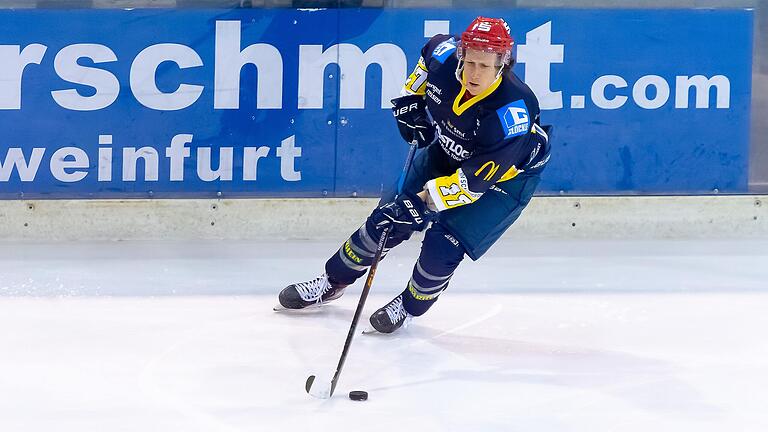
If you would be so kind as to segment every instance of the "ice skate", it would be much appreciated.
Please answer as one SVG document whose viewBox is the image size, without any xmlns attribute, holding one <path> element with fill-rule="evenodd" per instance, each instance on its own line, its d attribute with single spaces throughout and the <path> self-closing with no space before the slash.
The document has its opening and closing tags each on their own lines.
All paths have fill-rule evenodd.
<svg viewBox="0 0 768 432">
<path fill-rule="evenodd" d="M 392 333 L 410 322 L 412 317 L 403 307 L 402 293 L 384 306 L 372 314 L 369 320 L 372 330 L 386 334 Z M 371 329 L 367 329 L 364 333 L 372 333 Z"/>
<path fill-rule="evenodd" d="M 279 305 L 274 308 L 275 311 L 290 309 L 295 310 L 302 309 L 313 306 L 318 306 L 341 297 L 346 286 L 335 286 L 330 282 L 325 272 L 318 277 L 309 281 L 289 285 L 280 292 L 279 297 Z"/>
</svg>

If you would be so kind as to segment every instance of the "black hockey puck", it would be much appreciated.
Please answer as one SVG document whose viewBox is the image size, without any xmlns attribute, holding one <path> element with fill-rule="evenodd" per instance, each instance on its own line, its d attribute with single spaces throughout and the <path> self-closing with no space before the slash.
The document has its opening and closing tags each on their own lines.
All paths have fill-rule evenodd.
<svg viewBox="0 0 768 432">
<path fill-rule="evenodd" d="M 349 397 L 351 400 L 362 401 L 366 401 L 368 398 L 368 393 L 365 391 L 352 391 L 349 393 Z"/>
</svg>

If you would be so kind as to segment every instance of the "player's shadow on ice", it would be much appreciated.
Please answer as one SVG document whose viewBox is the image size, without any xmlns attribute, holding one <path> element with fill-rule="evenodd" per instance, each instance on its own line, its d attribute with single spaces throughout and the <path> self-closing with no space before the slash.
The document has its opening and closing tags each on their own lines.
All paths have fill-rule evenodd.
<svg viewBox="0 0 768 432">
<path fill-rule="evenodd" d="M 685 371 L 668 362 L 614 351 L 555 345 L 539 344 L 498 338 L 449 334 L 423 326 L 414 325 L 407 329 L 407 334 L 400 336 L 402 349 L 393 350 L 393 358 L 389 359 L 390 364 L 397 364 L 397 357 L 419 357 L 418 366 L 402 370 L 402 377 L 406 382 L 395 385 L 367 389 L 373 392 L 416 386 L 432 382 L 457 381 L 493 383 L 509 383 L 509 392 L 515 392 L 514 383 L 567 387 L 597 391 L 651 411 L 666 411 L 687 412 L 699 418 L 703 415 L 716 416 L 723 410 L 708 403 L 702 395 L 677 376 Z M 450 354 L 458 358 L 453 364 L 471 364 L 465 369 L 442 370 L 430 378 L 415 378 L 433 374 L 427 357 L 436 357 L 435 364 L 440 364 Z M 417 348 L 417 352 L 409 351 L 408 347 Z M 410 375 L 414 380 L 407 381 Z"/>
</svg>

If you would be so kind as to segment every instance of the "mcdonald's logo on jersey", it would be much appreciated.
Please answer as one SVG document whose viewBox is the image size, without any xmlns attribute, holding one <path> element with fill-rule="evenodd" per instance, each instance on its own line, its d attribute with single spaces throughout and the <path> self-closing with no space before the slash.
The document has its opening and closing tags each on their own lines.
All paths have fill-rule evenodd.
<svg viewBox="0 0 768 432">
<path fill-rule="evenodd" d="M 488 172 L 483 178 L 484 181 L 490 181 L 494 177 L 500 167 L 493 161 L 489 161 L 484 164 L 474 173 L 475 177 L 480 177 L 487 167 L 489 168 Z"/>
</svg>

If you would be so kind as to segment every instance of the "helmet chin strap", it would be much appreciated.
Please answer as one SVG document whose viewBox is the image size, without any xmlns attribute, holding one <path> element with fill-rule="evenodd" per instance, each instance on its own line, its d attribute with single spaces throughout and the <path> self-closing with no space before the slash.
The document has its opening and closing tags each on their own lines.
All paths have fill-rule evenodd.
<svg viewBox="0 0 768 432">
<path fill-rule="evenodd" d="M 458 61 L 455 73 L 455 77 L 459 83 L 463 86 L 465 86 L 463 79 L 464 62 L 463 59 L 459 58 Z"/>
<path fill-rule="evenodd" d="M 503 64 L 498 70 L 495 77 L 497 79 L 499 79 L 503 73 L 504 69 L 504 68 Z"/>
</svg>

